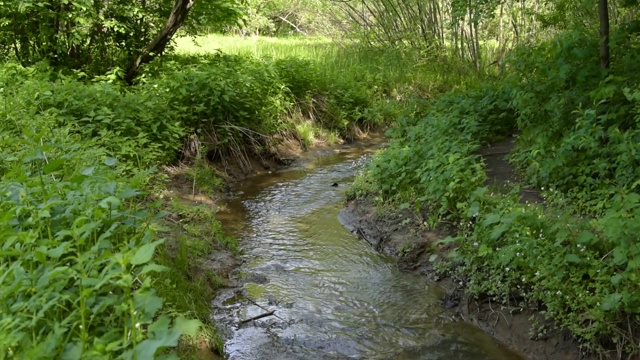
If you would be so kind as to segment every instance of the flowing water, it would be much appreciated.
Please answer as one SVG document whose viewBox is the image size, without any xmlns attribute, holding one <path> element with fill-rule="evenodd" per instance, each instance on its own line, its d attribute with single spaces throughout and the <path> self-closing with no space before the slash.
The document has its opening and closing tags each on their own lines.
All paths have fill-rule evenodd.
<svg viewBox="0 0 640 360">
<path fill-rule="evenodd" d="M 214 319 L 221 328 L 227 354 L 232 359 L 461 359 L 522 359 L 496 344 L 493 339 L 471 325 L 454 320 L 454 313 L 439 306 L 442 291 L 422 277 L 398 271 L 393 259 L 377 253 L 364 241 L 353 235 L 340 224 L 337 217 L 344 203 L 344 190 L 349 181 L 368 159 L 371 146 L 361 146 L 328 153 L 285 171 L 253 177 L 237 187 L 235 197 L 228 201 L 226 211 L 219 214 L 225 227 L 241 240 L 243 264 L 234 276 L 240 285 L 221 292 L 214 302 Z M 274 310 L 274 314 L 242 323 L 245 320 L 267 314 Z"/>
</svg>

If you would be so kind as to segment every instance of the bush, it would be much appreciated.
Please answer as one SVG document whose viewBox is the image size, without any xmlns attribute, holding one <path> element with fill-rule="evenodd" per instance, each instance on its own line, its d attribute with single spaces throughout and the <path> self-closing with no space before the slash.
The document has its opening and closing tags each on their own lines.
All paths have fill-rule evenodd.
<svg viewBox="0 0 640 360">
<path fill-rule="evenodd" d="M 600 215 L 612 205 L 611 200 L 616 194 L 634 189 L 639 175 L 638 168 L 640 154 L 635 148 L 640 132 L 638 125 L 638 103 L 640 95 L 633 71 L 637 66 L 614 68 L 607 78 L 598 66 L 597 51 L 597 39 L 573 33 L 541 46 L 526 54 L 520 54 L 511 61 L 516 71 L 511 81 L 513 88 L 512 103 L 518 114 L 518 125 L 522 132 L 519 149 L 511 158 L 537 188 L 557 189 L 560 197 L 551 196 L 550 200 L 569 202 L 576 211 L 593 215 Z M 614 47 L 612 51 L 619 63 L 627 63 L 627 58 L 637 57 L 639 48 L 629 47 Z"/>
<path fill-rule="evenodd" d="M 377 155 L 368 171 L 384 196 L 389 197 L 399 192 L 410 189 L 418 194 L 417 204 L 431 207 L 436 220 L 442 216 L 457 215 L 459 211 L 458 204 L 466 201 L 469 190 L 481 186 L 485 179 L 483 168 L 478 151 L 483 144 L 496 137 L 503 136 L 513 127 L 511 122 L 512 114 L 507 105 L 506 92 L 488 88 L 469 94 L 451 94 L 436 101 L 422 118 L 405 117 L 400 119 L 396 127 L 388 133 L 393 140 L 389 147 Z"/>
<path fill-rule="evenodd" d="M 34 120 L 18 138 L 5 136 L 0 139 L 2 177 L 0 183 L 0 237 L 4 239 L 0 253 L 0 331 L 3 335 L 0 345 L 0 357 L 40 359 L 50 357 L 76 359 L 81 357 L 102 358 L 150 358 L 160 349 L 177 345 L 178 338 L 186 330 L 191 333 L 198 325 L 181 318 L 173 320 L 165 316 L 157 317 L 164 301 L 155 293 L 150 276 L 155 272 L 167 270 L 153 262 L 154 249 L 164 241 L 156 238 L 149 225 L 155 214 L 140 205 L 134 179 L 125 177 L 115 158 L 107 157 L 107 151 L 91 141 L 82 140 L 67 128 L 55 128 L 53 119 Z"/>
</svg>

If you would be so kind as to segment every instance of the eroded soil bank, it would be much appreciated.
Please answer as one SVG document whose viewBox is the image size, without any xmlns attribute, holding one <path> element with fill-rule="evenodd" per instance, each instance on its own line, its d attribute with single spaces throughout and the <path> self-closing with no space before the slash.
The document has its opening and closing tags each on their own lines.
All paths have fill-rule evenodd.
<svg viewBox="0 0 640 360">
<path fill-rule="evenodd" d="M 516 350 L 532 360 L 545 359 L 554 360 L 591 359 L 596 357 L 583 355 L 579 345 L 568 332 L 555 329 L 552 323 L 546 322 L 539 311 L 535 310 L 501 306 L 488 297 L 476 300 L 465 293 L 463 279 L 440 278 L 434 269 L 436 265 L 451 249 L 436 242 L 456 233 L 455 224 L 442 222 L 434 229 L 430 229 L 425 221 L 428 214 L 416 214 L 414 210 L 381 209 L 369 197 L 349 201 L 339 215 L 340 222 L 353 233 L 366 241 L 377 250 L 396 259 L 399 268 L 408 272 L 425 276 L 445 290 L 445 294 L 440 300 L 440 306 L 455 309 L 458 319 L 474 324 L 496 339 L 510 348 Z M 508 139 L 482 150 L 481 154 L 485 161 L 488 178 L 486 184 L 507 187 L 518 181 L 513 169 L 505 158 L 512 148 L 514 140 Z M 521 193 L 521 201 L 539 203 L 544 200 L 533 190 L 524 189 Z"/>
<path fill-rule="evenodd" d="M 427 229 L 425 224 L 419 222 L 410 210 L 395 213 L 381 212 L 371 199 L 357 199 L 349 202 L 339 216 L 341 222 L 348 228 L 380 252 L 397 258 L 398 267 L 405 271 L 425 276 L 444 289 L 445 294 L 440 301 L 441 306 L 455 309 L 459 319 L 475 324 L 500 342 L 534 360 L 542 359 L 557 360 L 583 359 L 579 346 L 568 333 L 556 330 L 537 335 L 531 316 L 542 317 L 538 314 L 527 309 L 506 308 L 491 302 L 490 298 L 478 300 L 471 298 L 464 293 L 464 289 L 456 279 L 438 277 L 434 269 L 437 259 L 433 260 L 432 255 L 446 256 L 447 249 L 436 244 L 437 239 L 442 239 L 451 234 L 454 229 L 443 223 L 440 228 L 433 230 Z"/>
</svg>

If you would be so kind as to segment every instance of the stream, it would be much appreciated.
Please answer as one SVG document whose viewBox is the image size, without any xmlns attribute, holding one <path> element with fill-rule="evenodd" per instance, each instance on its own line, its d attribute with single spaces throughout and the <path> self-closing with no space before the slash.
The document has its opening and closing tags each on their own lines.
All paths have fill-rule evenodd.
<svg viewBox="0 0 640 360">
<path fill-rule="evenodd" d="M 398 270 L 394 259 L 381 254 L 343 227 L 337 217 L 344 204 L 345 190 L 357 171 L 363 167 L 380 143 L 364 143 L 317 153 L 282 171 L 252 177 L 234 188 L 233 195 L 218 215 L 228 233 L 239 238 L 242 251 L 242 266 L 231 275 L 239 287 L 223 289 L 213 301 L 213 317 L 220 330 L 229 359 L 310 359 L 435 359 L 494 360 L 523 358 L 496 343 L 494 339 L 472 325 L 456 320 L 454 311 L 441 308 L 439 301 L 443 294 L 442 290 L 425 278 Z M 247 320 L 268 314 L 258 319 Z"/>
</svg>

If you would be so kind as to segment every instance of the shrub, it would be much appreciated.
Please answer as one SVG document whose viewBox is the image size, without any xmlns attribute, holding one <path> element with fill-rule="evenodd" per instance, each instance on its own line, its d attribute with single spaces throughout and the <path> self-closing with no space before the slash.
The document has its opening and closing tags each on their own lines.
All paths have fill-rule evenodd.
<svg viewBox="0 0 640 360">
<path fill-rule="evenodd" d="M 136 198 L 140 193 L 132 187 L 114 158 L 107 157 L 107 151 L 91 141 L 82 141 L 67 128 L 54 128 L 43 119 L 26 128 L 20 137 L 3 137 L 1 145 L 13 143 L 10 147 L 0 146 L 3 170 L 0 186 L 0 237 L 4 239 L 0 253 L 0 331 L 3 335 L 0 345 L 0 357 L 33 358 L 56 357 L 74 359 L 82 357 L 101 358 L 150 358 L 160 349 L 177 345 L 178 338 L 185 331 L 193 333 L 198 325 L 181 318 L 156 317 L 164 302 L 155 292 L 149 275 L 165 269 L 153 262 L 154 249 L 162 243 L 148 226 L 155 214 L 140 205 Z M 32 130 L 37 128 L 46 129 L 38 133 Z"/>
</svg>

